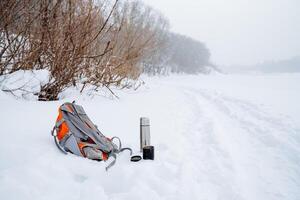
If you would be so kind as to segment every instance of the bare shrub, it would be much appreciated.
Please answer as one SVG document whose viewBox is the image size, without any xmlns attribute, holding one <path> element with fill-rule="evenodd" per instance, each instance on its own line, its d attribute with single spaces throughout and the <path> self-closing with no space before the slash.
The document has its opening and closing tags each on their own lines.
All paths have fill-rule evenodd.
<svg viewBox="0 0 300 200">
<path fill-rule="evenodd" d="M 29 70 L 34 68 L 34 64 L 32 61 L 32 53 L 36 50 L 30 49 L 29 37 L 31 29 L 37 17 L 39 17 L 40 13 L 33 12 L 37 5 L 37 2 L 32 0 L 13 1 L 9 0 L 4 0 L 0 2 L 0 66 L 0 76 L 13 73 L 19 70 Z"/>
<path fill-rule="evenodd" d="M 98 0 L 24 0 L 16 1 L 2 0 L 0 4 L 0 16 L 4 19 L 0 24 L 0 76 L 20 70 L 47 69 L 50 75 L 46 84 L 41 85 L 41 90 L 37 94 L 40 100 L 57 100 L 60 92 L 73 85 L 83 84 L 81 91 L 89 84 L 98 87 L 109 87 L 114 86 L 125 88 L 135 86 L 134 80 L 138 79 L 143 70 L 143 62 L 151 57 L 162 44 L 163 38 L 168 29 L 168 22 L 162 15 L 138 1 L 126 1 L 122 2 L 118 0 L 112 1 Z"/>
</svg>

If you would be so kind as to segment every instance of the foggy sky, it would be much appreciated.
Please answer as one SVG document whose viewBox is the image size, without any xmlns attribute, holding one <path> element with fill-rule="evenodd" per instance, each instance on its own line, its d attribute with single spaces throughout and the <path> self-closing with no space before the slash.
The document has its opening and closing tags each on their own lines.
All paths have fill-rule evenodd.
<svg viewBox="0 0 300 200">
<path fill-rule="evenodd" d="M 145 3 L 159 10 L 170 20 L 171 30 L 180 33 L 190 36 L 206 43 L 212 54 L 212 60 L 219 65 L 244 65 L 255 64 L 267 60 L 276 60 L 287 59 L 300 54 L 300 0 L 144 0 Z"/>
</svg>

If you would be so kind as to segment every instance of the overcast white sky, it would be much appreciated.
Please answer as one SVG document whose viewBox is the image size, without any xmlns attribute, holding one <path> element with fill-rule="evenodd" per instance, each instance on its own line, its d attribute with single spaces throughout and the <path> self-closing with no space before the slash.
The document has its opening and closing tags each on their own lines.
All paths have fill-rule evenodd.
<svg viewBox="0 0 300 200">
<path fill-rule="evenodd" d="M 240 65 L 255 64 L 267 60 L 276 60 L 287 59 L 300 54 L 300 0 L 143 0 L 149 5 L 161 11 L 170 21 L 172 31 L 178 32 L 192 37 L 206 43 L 212 54 L 212 60 L 219 65 Z"/>
</svg>

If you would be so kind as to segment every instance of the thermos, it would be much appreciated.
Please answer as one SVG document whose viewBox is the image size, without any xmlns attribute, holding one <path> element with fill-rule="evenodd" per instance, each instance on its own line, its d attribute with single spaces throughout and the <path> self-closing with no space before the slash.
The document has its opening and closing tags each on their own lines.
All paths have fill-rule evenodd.
<svg viewBox="0 0 300 200">
<path fill-rule="evenodd" d="M 141 119 L 140 117 L 140 149 L 143 154 L 143 159 L 146 160 L 154 160 L 154 147 L 150 145 L 150 122 L 149 118 L 142 117 Z"/>
<path fill-rule="evenodd" d="M 142 152 L 144 147 L 146 146 L 150 146 L 150 122 L 149 118 L 143 117 L 141 117 L 140 120 L 140 151 Z"/>
</svg>

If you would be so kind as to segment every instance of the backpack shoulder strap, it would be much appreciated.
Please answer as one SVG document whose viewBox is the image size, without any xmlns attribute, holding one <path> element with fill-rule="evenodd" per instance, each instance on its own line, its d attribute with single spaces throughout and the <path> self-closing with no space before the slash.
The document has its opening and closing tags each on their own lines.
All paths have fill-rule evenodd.
<svg viewBox="0 0 300 200">
<path fill-rule="evenodd" d="M 114 164 L 115 166 L 116 160 L 116 154 L 114 153 L 112 153 L 109 155 L 115 159 L 107 166 L 106 165 L 106 169 L 105 167 L 106 171 L 108 171 L 108 169 L 112 167 Z"/>
<path fill-rule="evenodd" d="M 59 150 L 61 151 L 65 154 L 67 154 L 67 153 L 64 148 L 60 145 L 58 140 L 56 130 L 55 132 L 56 127 L 55 126 L 51 132 L 51 134 L 54 138 L 55 143 Z"/>
<path fill-rule="evenodd" d="M 109 169 L 113 166 L 115 165 L 117 157 L 117 154 L 122 152 L 126 150 L 130 151 L 130 157 L 132 154 L 132 149 L 130 148 L 123 148 L 119 149 L 117 152 L 113 152 L 109 154 L 109 157 L 113 157 L 114 160 L 110 163 L 109 163 L 105 169 L 106 169 L 107 172 L 108 170 Z"/>
</svg>

